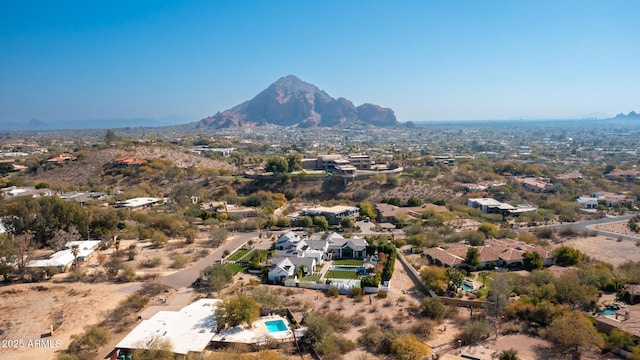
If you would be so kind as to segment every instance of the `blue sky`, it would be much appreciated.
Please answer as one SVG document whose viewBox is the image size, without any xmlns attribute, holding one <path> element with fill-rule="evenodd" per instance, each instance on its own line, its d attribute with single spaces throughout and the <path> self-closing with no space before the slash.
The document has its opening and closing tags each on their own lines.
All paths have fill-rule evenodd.
<svg viewBox="0 0 640 360">
<path fill-rule="evenodd" d="M 145 1 L 24 1 L 0 1 L 0 122 L 23 122 L 34 118 L 44 121 L 176 116 L 194 121 L 248 100 L 282 76 L 293 74 L 336 97 L 345 97 L 358 105 L 369 102 L 393 109 L 400 121 L 474 119 L 561 118 L 640 111 L 640 1 L 545 1 L 425 1 L 330 0 L 324 1 L 165 1 L 161 0 Z"/>
</svg>

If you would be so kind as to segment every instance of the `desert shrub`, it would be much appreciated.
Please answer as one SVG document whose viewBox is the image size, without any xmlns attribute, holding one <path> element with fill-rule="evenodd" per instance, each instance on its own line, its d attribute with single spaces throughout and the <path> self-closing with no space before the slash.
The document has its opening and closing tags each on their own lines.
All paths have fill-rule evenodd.
<svg viewBox="0 0 640 360">
<path fill-rule="evenodd" d="M 355 287 L 353 288 L 352 288 L 349 295 L 353 298 L 359 301 L 362 301 L 364 294 L 364 290 L 360 287 Z"/>
<path fill-rule="evenodd" d="M 410 327 L 410 332 L 416 336 L 419 340 L 425 341 L 429 339 L 433 334 L 433 330 L 436 326 L 436 324 L 433 320 L 429 319 L 419 319 Z"/>
<path fill-rule="evenodd" d="M 160 266 L 162 263 L 162 258 L 158 257 L 153 257 L 155 258 L 148 260 L 149 261 L 145 262 L 145 266 L 149 268 L 154 268 Z"/>
<path fill-rule="evenodd" d="M 79 282 L 86 281 L 87 279 L 87 272 L 82 269 L 81 269 L 76 268 L 71 271 L 67 277 L 67 280 L 73 282 Z"/>
<path fill-rule="evenodd" d="M 326 295 L 332 297 L 337 297 L 340 295 L 339 291 L 337 287 L 331 287 L 326 291 Z"/>
<path fill-rule="evenodd" d="M 171 266 L 173 268 L 178 269 L 183 268 L 188 264 L 192 261 L 191 260 L 189 256 L 183 255 L 178 255 L 174 257 L 174 260 Z"/>
<path fill-rule="evenodd" d="M 128 264 L 127 264 L 123 266 L 121 275 L 120 276 L 120 280 L 125 282 L 129 282 L 134 281 L 136 277 L 136 273 L 135 269 L 132 265 Z"/>
<path fill-rule="evenodd" d="M 376 295 L 377 298 L 387 298 L 388 294 L 387 291 L 383 290 L 379 290 Z"/>
<path fill-rule="evenodd" d="M 111 339 L 109 330 L 107 328 L 96 326 L 91 326 L 86 328 L 82 334 L 76 334 L 71 336 L 71 342 L 69 346 L 69 352 L 73 354 L 79 354 L 85 352 L 94 352 L 102 346 L 107 344 Z"/>
<path fill-rule="evenodd" d="M 154 232 L 151 238 L 151 242 L 153 246 L 160 248 L 164 246 L 168 243 L 169 239 L 168 238 L 163 232 L 157 231 L 155 232 Z"/>
<path fill-rule="evenodd" d="M 359 313 L 351 317 L 350 321 L 353 326 L 357 327 L 361 326 L 365 324 L 366 320 L 365 316 Z"/>
<path fill-rule="evenodd" d="M 555 234 L 555 232 L 553 228 L 547 227 L 543 227 L 536 230 L 536 235 L 538 238 L 545 239 L 553 239 Z"/>
<path fill-rule="evenodd" d="M 460 339 L 463 344 L 469 344 L 487 338 L 490 334 L 491 329 L 489 324 L 486 320 L 482 319 L 474 319 L 467 322 L 464 326 L 460 335 Z"/>
<path fill-rule="evenodd" d="M 439 319 L 443 318 L 446 312 L 446 307 L 442 303 L 439 298 L 427 296 L 422 299 L 421 305 L 421 315 L 433 319 Z"/>
</svg>

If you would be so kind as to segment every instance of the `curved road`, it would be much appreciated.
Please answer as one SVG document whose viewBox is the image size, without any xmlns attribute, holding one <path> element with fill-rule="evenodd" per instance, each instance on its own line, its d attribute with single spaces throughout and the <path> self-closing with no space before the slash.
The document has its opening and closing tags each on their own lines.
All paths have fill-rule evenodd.
<svg viewBox="0 0 640 360">
<path fill-rule="evenodd" d="M 207 256 L 189 267 L 169 275 L 162 276 L 160 281 L 164 284 L 177 289 L 184 287 L 188 287 L 192 285 L 200 275 L 200 271 L 213 264 L 218 260 L 222 258 L 223 252 L 227 249 L 231 254 L 237 249 L 241 247 L 250 240 L 258 237 L 259 233 L 257 232 L 250 232 L 246 233 L 234 233 L 232 238 L 228 239 L 224 244 L 214 250 Z"/>
<path fill-rule="evenodd" d="M 626 215 L 611 217 L 572 223 L 568 223 L 534 227 L 533 228 L 549 227 L 556 228 L 562 228 L 571 227 L 581 231 L 594 232 L 606 236 L 610 236 L 621 237 L 626 240 L 636 241 L 640 241 L 640 233 L 638 237 L 631 236 L 595 229 L 594 226 L 595 225 L 621 221 L 627 220 L 636 215 L 634 214 L 632 215 Z"/>
</svg>

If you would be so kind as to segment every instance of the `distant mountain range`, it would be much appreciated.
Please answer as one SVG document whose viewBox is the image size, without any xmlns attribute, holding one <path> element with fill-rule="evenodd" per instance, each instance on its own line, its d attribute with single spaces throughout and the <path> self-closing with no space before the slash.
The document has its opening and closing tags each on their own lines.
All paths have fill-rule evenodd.
<svg viewBox="0 0 640 360">
<path fill-rule="evenodd" d="M 621 113 L 617 115 L 613 118 L 611 119 L 622 120 L 640 120 L 640 114 L 637 114 L 635 111 L 631 111 L 631 112 L 625 115 L 626 114 Z"/>
<path fill-rule="evenodd" d="M 349 126 L 355 124 L 382 126 L 394 126 L 399 125 L 393 110 L 368 103 L 356 107 L 352 102 L 344 98 L 335 99 L 314 85 L 305 82 L 292 75 L 281 78 L 252 99 L 227 110 L 201 120 L 197 124 L 197 128 L 208 129 L 236 128 L 267 125 L 275 125 L 306 128 L 313 127 Z"/>
<path fill-rule="evenodd" d="M 194 119 L 175 116 L 158 118 L 127 118 L 105 119 L 69 120 L 45 121 L 34 119 L 24 123 L 16 122 L 0 122 L 0 131 L 41 131 L 64 130 L 76 130 L 118 128 L 135 128 L 154 127 L 169 126 L 188 123 L 194 121 Z"/>
</svg>

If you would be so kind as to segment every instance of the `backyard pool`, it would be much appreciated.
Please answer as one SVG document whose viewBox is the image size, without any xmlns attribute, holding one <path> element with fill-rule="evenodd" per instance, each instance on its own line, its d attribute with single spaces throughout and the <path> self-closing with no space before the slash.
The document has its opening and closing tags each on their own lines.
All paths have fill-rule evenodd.
<svg viewBox="0 0 640 360">
<path fill-rule="evenodd" d="M 611 308 L 607 308 L 603 310 L 602 310 L 601 314 L 604 315 L 614 316 L 616 314 L 616 310 Z"/>
<path fill-rule="evenodd" d="M 269 333 L 279 332 L 288 330 L 288 328 L 282 319 L 279 320 L 267 321 L 266 320 L 265 325 Z"/>
<path fill-rule="evenodd" d="M 461 287 L 463 290 L 468 291 L 473 291 L 474 287 L 467 284 L 463 283 Z"/>
<path fill-rule="evenodd" d="M 364 272 L 364 267 L 356 266 L 337 266 L 333 265 L 328 269 L 332 270 L 343 271 L 349 271 Z"/>
</svg>

